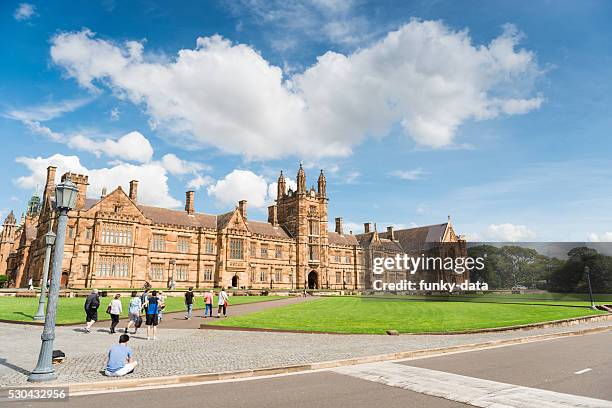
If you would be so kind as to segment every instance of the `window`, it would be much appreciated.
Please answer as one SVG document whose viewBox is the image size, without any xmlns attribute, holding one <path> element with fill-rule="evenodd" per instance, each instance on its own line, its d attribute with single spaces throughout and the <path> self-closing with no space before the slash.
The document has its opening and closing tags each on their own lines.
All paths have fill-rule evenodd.
<svg viewBox="0 0 612 408">
<path fill-rule="evenodd" d="M 280 245 L 276 245 L 275 250 L 275 258 L 280 259 L 282 258 L 282 246 Z"/>
<path fill-rule="evenodd" d="M 308 248 L 309 254 L 309 260 L 312 261 L 318 261 L 319 259 L 319 254 L 317 242 L 315 237 L 309 237 L 309 244 Z"/>
<path fill-rule="evenodd" d="M 155 234 L 153 235 L 152 244 L 152 250 L 157 251 L 165 251 L 165 235 L 161 234 Z"/>
<path fill-rule="evenodd" d="M 268 246 L 263 244 L 261 246 L 261 258 L 268 258 Z"/>
<path fill-rule="evenodd" d="M 74 227 L 72 226 L 71 225 L 68 229 L 68 235 L 70 239 L 74 238 Z"/>
<path fill-rule="evenodd" d="M 129 257 L 100 256 L 97 267 L 97 277 L 128 277 L 129 271 Z"/>
<path fill-rule="evenodd" d="M 334 256 L 334 261 L 337 263 L 341 262 L 340 261 L 340 255 L 337 253 L 335 253 Z"/>
<path fill-rule="evenodd" d="M 85 233 L 85 237 L 88 241 L 89 240 L 92 238 L 92 228 L 86 228 Z"/>
<path fill-rule="evenodd" d="M 262 268 L 259 273 L 259 281 L 261 282 L 265 282 L 266 280 L 266 274 L 264 269 Z"/>
<path fill-rule="evenodd" d="M 81 269 L 82 277 L 87 277 L 89 270 L 89 266 L 87 265 L 82 265 Z"/>
<path fill-rule="evenodd" d="M 150 279 L 153 280 L 163 280 L 163 278 L 164 264 L 160 263 L 152 263 L 151 266 L 150 275 Z"/>
<path fill-rule="evenodd" d="M 189 268 L 187 264 L 178 264 L 174 267 L 176 268 L 175 273 L 176 280 L 180 281 L 184 281 L 188 280 L 188 272 Z"/>
<path fill-rule="evenodd" d="M 236 239 L 232 238 L 234 239 L 230 239 L 230 258 L 233 259 L 243 259 L 243 248 L 242 250 L 243 241 L 240 239 Z"/>
<path fill-rule="evenodd" d="M 213 239 L 206 239 L 205 248 L 206 255 L 207 254 L 213 254 L 214 252 L 214 243 Z"/>
<path fill-rule="evenodd" d="M 132 231 L 131 227 L 127 225 L 115 224 L 103 224 L 101 228 L 101 236 L 103 244 L 112 245 L 131 245 L 132 241 Z"/>
<path fill-rule="evenodd" d="M 251 243 L 250 248 L 250 256 L 252 257 L 256 257 L 256 251 L 257 251 L 256 247 L 256 243 Z"/>
<path fill-rule="evenodd" d="M 206 281 L 212 281 L 213 277 L 213 270 L 212 266 L 204 266 L 203 271 L 203 279 Z"/>
<path fill-rule="evenodd" d="M 351 284 L 352 278 L 350 273 L 346 273 L 345 275 L 345 279 L 347 284 Z"/>
<path fill-rule="evenodd" d="M 336 284 L 338 284 L 342 283 L 342 273 L 340 272 L 336 272 L 336 278 L 335 276 Z"/>
<path fill-rule="evenodd" d="M 177 241 L 177 251 L 181 253 L 188 253 L 190 248 L 190 239 L 187 237 L 179 237 Z"/>
<path fill-rule="evenodd" d="M 309 229 L 308 231 L 309 235 L 319 235 L 319 224 L 318 220 L 310 220 L 308 221 Z"/>
<path fill-rule="evenodd" d="M 346 254 L 348 255 L 345 255 L 345 263 L 350 263 L 350 254 Z"/>
<path fill-rule="evenodd" d="M 276 269 L 275 272 L 275 282 L 282 282 L 282 269 Z"/>
</svg>

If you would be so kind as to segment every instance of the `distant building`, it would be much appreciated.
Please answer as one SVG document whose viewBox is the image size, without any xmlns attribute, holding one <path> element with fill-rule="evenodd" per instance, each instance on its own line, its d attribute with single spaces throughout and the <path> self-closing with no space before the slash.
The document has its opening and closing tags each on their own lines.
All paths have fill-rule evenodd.
<svg viewBox="0 0 612 408">
<path fill-rule="evenodd" d="M 172 279 L 178 287 L 227 287 L 261 289 L 297 289 L 301 288 L 362 289 L 371 281 L 371 256 L 405 251 L 430 239 L 461 243 L 449 223 L 415 229 L 382 232 L 370 231 L 368 224 L 364 234 L 355 235 L 344 231 L 342 218 L 335 218 L 335 231 L 328 231 L 328 200 L 325 174 L 320 171 L 316 188 L 307 189 L 304 169 L 300 166 L 297 175 L 297 187 L 295 191 L 288 189 L 282 171 L 279 177 L 276 204 L 269 207 L 267 222 L 253 220 L 248 217 L 246 200 L 239 201 L 234 210 L 218 215 L 195 212 L 195 191 L 187 191 L 184 211 L 138 204 L 138 182 L 132 179 L 128 193 L 119 186 L 107 195 L 105 189 L 98 199 L 87 198 L 88 176 L 68 173 L 61 176 L 62 182 L 69 177 L 79 190 L 76 210 L 70 211 L 64 252 L 61 285 L 73 287 L 142 287 L 146 280 L 156 287 L 165 287 Z M 44 235 L 56 225 L 53 211 L 56 167 L 49 167 L 42 201 L 33 196 L 23 221 L 19 226 L 12 213 L 6 218 L 0 241 L 0 273 L 7 273 L 16 286 L 26 286 L 30 277 L 39 283 L 44 260 Z M 432 231 L 423 235 L 415 231 Z"/>
</svg>

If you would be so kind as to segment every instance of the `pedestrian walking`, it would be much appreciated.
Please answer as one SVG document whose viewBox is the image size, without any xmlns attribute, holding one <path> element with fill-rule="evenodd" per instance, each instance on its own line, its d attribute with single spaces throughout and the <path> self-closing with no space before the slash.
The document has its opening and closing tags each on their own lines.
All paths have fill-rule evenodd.
<svg viewBox="0 0 612 408">
<path fill-rule="evenodd" d="M 120 298 L 121 294 L 117 293 L 111 301 L 108 307 L 107 312 L 110 314 L 111 318 L 110 334 L 114 334 L 116 332 L 115 329 L 119 322 L 119 318 L 122 313 L 122 304 Z"/>
<path fill-rule="evenodd" d="M 29 278 L 28 283 L 28 288 L 29 290 L 33 290 L 33 279 L 31 278 Z"/>
<path fill-rule="evenodd" d="M 133 372 L 138 362 L 132 358 L 132 350 L 127 345 L 130 338 L 127 334 L 122 334 L 119 339 L 119 344 L 116 344 L 111 347 L 108 353 L 108 361 L 104 373 L 107 376 L 117 377 L 124 376 Z"/>
<path fill-rule="evenodd" d="M 98 289 L 92 289 L 92 292 L 87 296 L 84 307 L 86 315 L 86 321 L 85 332 L 90 334 L 92 325 L 99 319 L 97 313 L 100 303 L 99 298 Z"/>
<path fill-rule="evenodd" d="M 163 315 L 163 311 L 165 307 L 165 299 L 166 297 L 164 293 L 160 290 L 157 295 L 159 304 L 158 317 L 158 324 L 161 323 Z"/>
<path fill-rule="evenodd" d="M 217 317 L 220 318 L 221 314 L 221 311 L 223 311 L 223 317 L 227 317 L 228 296 L 225 290 L 225 288 L 221 288 L 221 289 L 218 295 L 218 313 Z"/>
<path fill-rule="evenodd" d="M 129 320 L 125 331 L 126 335 L 131 326 L 134 326 L 134 330 L 133 334 L 135 334 L 140 327 L 142 323 L 142 318 L 140 314 L 143 304 L 141 300 L 136 291 L 131 292 L 131 298 L 128 309 L 128 316 Z"/>
<path fill-rule="evenodd" d="M 157 326 L 159 322 L 159 316 L 160 304 L 159 299 L 157 296 L 157 291 L 154 290 L 149 297 L 148 297 L 144 306 L 146 311 L 147 338 L 147 340 L 153 339 L 154 341 L 156 338 Z"/>
<path fill-rule="evenodd" d="M 213 317 L 212 313 L 213 305 L 213 301 L 214 295 L 212 290 L 208 290 L 210 291 L 205 292 L 204 296 L 205 306 L 204 318 L 207 318 L 207 315 L 211 317 L 212 318 Z"/>
<path fill-rule="evenodd" d="M 143 292 L 140 297 L 141 301 L 141 302 L 143 305 L 145 304 L 147 299 L 149 295 L 149 288 L 145 288 Z"/>
<path fill-rule="evenodd" d="M 189 287 L 187 292 L 185 294 L 185 300 L 186 312 L 185 319 L 187 320 L 191 319 L 193 310 L 193 297 L 194 299 L 193 287 Z"/>
</svg>

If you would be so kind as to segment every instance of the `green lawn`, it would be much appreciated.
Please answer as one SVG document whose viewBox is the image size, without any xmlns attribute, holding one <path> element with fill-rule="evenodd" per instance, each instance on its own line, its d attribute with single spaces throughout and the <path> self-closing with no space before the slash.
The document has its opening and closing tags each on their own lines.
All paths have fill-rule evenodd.
<svg viewBox="0 0 612 408">
<path fill-rule="evenodd" d="M 448 332 L 486 328 L 509 326 L 584 316 L 601 313 L 582 306 L 586 302 L 580 302 L 580 308 L 571 303 L 563 307 L 558 300 L 548 305 L 541 301 L 537 304 L 523 303 L 502 303 L 411 301 L 384 298 L 380 299 L 344 297 L 330 297 L 312 301 L 270 309 L 256 313 L 233 317 L 212 323 L 217 325 L 256 328 L 333 332 L 344 333 L 364 333 L 381 334 L 390 329 L 405 333 Z"/>
<path fill-rule="evenodd" d="M 21 321 L 31 322 L 38 308 L 38 298 L 22 297 L 8 297 L 2 296 L 0 299 L 0 319 L 4 320 Z M 85 319 L 84 307 L 85 297 L 77 298 L 59 298 L 57 323 L 82 323 Z M 284 298 L 280 296 L 230 296 L 229 303 L 233 305 L 265 301 Z M 167 297 L 165 302 L 166 306 L 164 313 L 173 312 L 185 310 L 183 297 Z M 98 313 L 99 320 L 110 320 L 110 315 L 106 313 L 106 309 L 111 299 L 110 297 L 101 298 L 101 304 Z M 130 298 L 129 296 L 122 296 L 123 312 L 123 317 L 127 317 L 127 308 Z M 196 298 L 195 309 L 203 309 L 205 304 L 201 296 Z"/>
</svg>

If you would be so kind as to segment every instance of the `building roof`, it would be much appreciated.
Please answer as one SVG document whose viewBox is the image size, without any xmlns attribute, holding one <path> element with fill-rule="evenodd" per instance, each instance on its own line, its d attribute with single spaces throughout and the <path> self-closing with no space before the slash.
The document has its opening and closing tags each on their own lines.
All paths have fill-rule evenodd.
<svg viewBox="0 0 612 408">
<path fill-rule="evenodd" d="M 246 221 L 249 230 L 253 233 L 259 234 L 261 235 L 287 239 L 291 237 L 286 232 L 281 226 L 274 226 L 270 223 L 257 221 Z"/>
<path fill-rule="evenodd" d="M 328 238 L 329 244 L 334 245 L 358 245 L 358 241 L 356 237 L 350 234 L 346 235 L 346 234 L 341 235 L 336 232 L 328 231 Z"/>
<path fill-rule="evenodd" d="M 442 224 L 438 224 L 413 228 L 394 231 L 394 240 L 398 242 L 404 251 L 417 251 L 429 248 L 428 243 L 434 243 L 442 241 L 447 228 L 448 223 L 444 223 Z M 378 234 L 380 237 L 389 239 L 390 237 L 388 232 L 382 232 Z"/>
<path fill-rule="evenodd" d="M 189 227 L 201 227 L 215 229 L 217 225 L 217 216 L 201 213 L 195 213 L 191 215 L 184 211 L 168 209 L 164 208 L 142 205 L 137 205 L 137 208 L 142 212 L 144 216 L 148 218 L 155 223 L 160 224 L 173 225 L 177 225 Z"/>
</svg>

